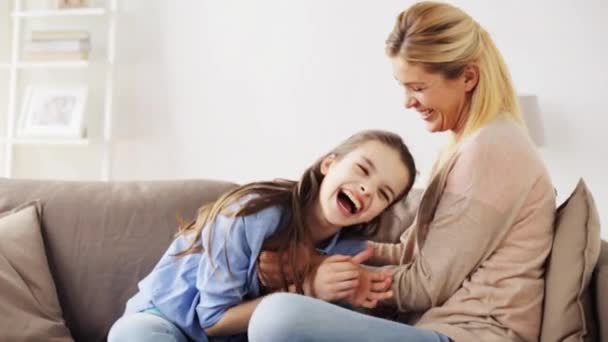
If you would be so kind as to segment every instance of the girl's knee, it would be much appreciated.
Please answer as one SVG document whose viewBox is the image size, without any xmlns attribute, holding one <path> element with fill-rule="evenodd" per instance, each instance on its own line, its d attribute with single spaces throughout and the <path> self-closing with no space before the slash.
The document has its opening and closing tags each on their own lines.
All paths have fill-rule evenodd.
<svg viewBox="0 0 608 342">
<path fill-rule="evenodd" d="M 248 336 L 250 341 L 292 341 L 294 336 L 300 336 L 302 326 L 299 322 L 307 312 L 305 308 L 307 300 L 313 300 L 303 296 L 286 293 L 277 293 L 264 298 L 257 306 L 250 320 L 248 330 Z"/>
<path fill-rule="evenodd" d="M 156 341 L 179 342 L 186 341 L 184 337 L 178 329 L 169 322 L 162 318 L 151 314 L 141 313 L 137 313 L 122 317 L 113 324 L 108 334 L 107 342 L 121 342 Z"/>
<path fill-rule="evenodd" d="M 254 312 L 254 316 L 263 317 L 268 321 L 271 317 L 274 322 L 279 320 L 288 322 L 306 312 L 303 308 L 306 304 L 306 300 L 311 300 L 313 299 L 299 295 L 288 293 L 276 293 L 266 297 L 259 303 Z"/>
</svg>

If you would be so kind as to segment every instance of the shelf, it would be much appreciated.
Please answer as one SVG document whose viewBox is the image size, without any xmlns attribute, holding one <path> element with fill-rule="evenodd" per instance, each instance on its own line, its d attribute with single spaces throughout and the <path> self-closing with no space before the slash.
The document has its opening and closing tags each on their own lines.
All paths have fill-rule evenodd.
<svg viewBox="0 0 608 342">
<path fill-rule="evenodd" d="M 5 108 L 0 107 L 0 154 L 4 152 L 0 159 L 0 177 L 19 177 L 19 173 L 25 172 L 27 166 L 40 157 L 40 163 L 48 163 L 50 168 L 41 172 L 52 174 L 54 169 L 62 170 L 62 164 L 68 164 L 69 160 L 54 162 L 55 154 L 76 159 L 86 156 L 86 168 L 81 172 L 98 174 L 97 169 L 99 164 L 101 179 L 106 180 L 111 179 L 112 161 L 112 129 L 114 86 L 114 62 L 117 27 L 117 0 L 91 1 L 99 4 L 92 7 L 72 8 L 60 9 L 50 5 L 44 7 L 31 4 L 44 2 L 51 3 L 57 0 L 0 0 L 2 4 L 12 2 L 12 6 L 7 7 L 0 16 L 1 23 L 11 23 L 6 36 L 11 39 L 8 50 L 0 56 L 0 87 L 5 94 L 0 94 L 1 99 L 6 99 L 8 110 L 4 112 Z M 62 84 L 81 74 L 103 69 L 103 81 L 96 78 L 86 79 L 87 84 L 95 93 L 91 92 L 91 111 L 104 111 L 96 114 L 103 115 L 103 121 L 90 121 L 91 128 L 102 125 L 103 130 L 96 136 L 83 137 L 75 136 L 20 136 L 17 128 L 21 114 L 19 106 L 27 95 L 25 86 L 36 81 L 28 76 L 42 72 L 48 82 Z M 69 19 L 74 21 L 75 26 L 69 25 L 64 29 L 95 31 L 103 27 L 107 34 L 105 41 L 99 55 L 91 55 L 86 59 L 77 59 L 82 55 L 41 56 L 37 59 L 32 55 L 25 53 L 28 39 L 27 34 L 33 29 L 42 30 L 52 23 L 60 24 Z M 66 169 L 62 171 L 80 177 L 80 171 Z M 48 23 L 39 28 L 36 23 Z M 13 166 L 24 162 L 18 167 Z"/>
<path fill-rule="evenodd" d="M 11 141 L 15 145 L 41 145 L 39 146 L 48 145 L 61 145 L 82 146 L 89 145 L 90 143 L 89 139 L 71 139 L 59 138 L 55 139 L 49 138 L 18 138 Z"/>
<path fill-rule="evenodd" d="M 106 12 L 105 8 L 85 8 L 83 9 L 78 9 L 44 10 L 25 11 L 17 12 L 13 12 L 12 16 L 19 18 L 48 18 L 55 17 L 78 16 L 103 16 Z"/>
<path fill-rule="evenodd" d="M 86 68 L 89 64 L 89 60 L 76 60 L 74 61 L 23 61 L 17 63 L 17 68 L 22 69 L 45 68 Z"/>
</svg>

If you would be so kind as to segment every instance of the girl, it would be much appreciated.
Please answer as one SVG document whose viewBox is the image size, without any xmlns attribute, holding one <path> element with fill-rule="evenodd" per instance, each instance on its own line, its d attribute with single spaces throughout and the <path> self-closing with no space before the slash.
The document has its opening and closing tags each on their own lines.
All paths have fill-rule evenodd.
<svg viewBox="0 0 608 342">
<path fill-rule="evenodd" d="M 390 297 L 390 276 L 362 268 L 358 264 L 371 255 L 365 251 L 352 258 L 338 255 L 327 258 L 320 266 L 313 256 L 315 249 L 325 254 L 355 254 L 365 243 L 341 239 L 341 229 L 345 227 L 352 232 L 371 233 L 377 226 L 378 217 L 385 209 L 408 193 L 415 180 L 415 166 L 411 154 L 399 136 L 385 131 L 364 131 L 352 136 L 320 159 L 305 171 L 299 182 L 283 180 L 247 184 L 229 192 L 212 204 L 201 208 L 195 221 L 181 227 L 177 237 L 151 273 L 139 283 L 139 292 L 128 301 L 125 315 L 113 325 L 108 337 L 108 341 L 172 341 L 245 340 L 249 317 L 265 293 L 259 282 L 255 265 L 262 246 L 286 257 L 276 262 L 280 266 L 284 285 L 292 282 L 291 291 L 325 300 L 345 300 L 349 305 L 374 307 L 378 301 Z M 300 259 L 295 255 L 307 255 Z M 315 271 L 316 277 L 309 277 Z"/>
</svg>

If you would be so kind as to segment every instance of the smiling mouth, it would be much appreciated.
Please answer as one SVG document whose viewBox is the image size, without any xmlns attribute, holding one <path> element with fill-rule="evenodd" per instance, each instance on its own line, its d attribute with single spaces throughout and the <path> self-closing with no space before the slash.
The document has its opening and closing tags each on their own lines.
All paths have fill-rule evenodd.
<svg viewBox="0 0 608 342">
<path fill-rule="evenodd" d="M 427 110 L 420 112 L 420 113 L 423 119 L 426 120 L 430 118 L 434 112 L 434 110 L 432 109 L 428 110 Z"/>
<path fill-rule="evenodd" d="M 347 210 L 351 214 L 356 214 L 360 212 L 362 208 L 361 204 L 351 192 L 346 190 L 340 190 L 337 197 L 338 204 Z"/>
</svg>

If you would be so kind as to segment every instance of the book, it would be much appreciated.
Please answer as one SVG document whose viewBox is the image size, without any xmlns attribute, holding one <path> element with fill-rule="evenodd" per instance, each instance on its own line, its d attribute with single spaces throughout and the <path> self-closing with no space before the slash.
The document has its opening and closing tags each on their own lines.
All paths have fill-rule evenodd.
<svg viewBox="0 0 608 342">
<path fill-rule="evenodd" d="M 83 8 L 90 7 L 89 0 L 55 0 L 55 2 L 56 8 L 61 9 Z"/>
<path fill-rule="evenodd" d="M 89 32 L 85 31 L 31 31 L 30 36 L 30 41 L 42 41 L 65 40 L 89 40 Z"/>
<path fill-rule="evenodd" d="M 89 55 L 89 51 L 82 51 L 78 52 L 26 52 L 24 56 L 24 61 L 84 61 L 88 60 Z"/>
<path fill-rule="evenodd" d="M 52 40 L 50 41 L 36 41 L 28 42 L 25 48 L 25 52 L 72 52 L 89 51 L 90 47 L 89 40 Z"/>
</svg>

